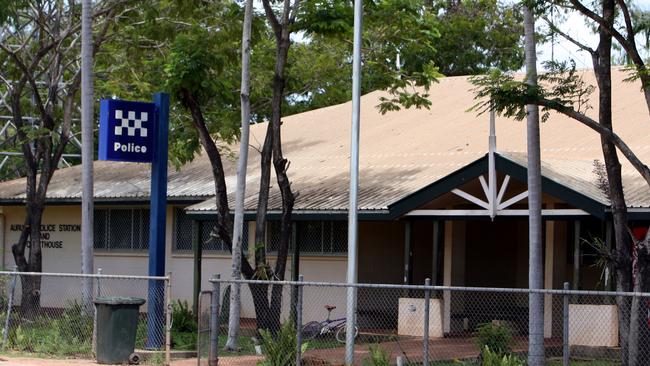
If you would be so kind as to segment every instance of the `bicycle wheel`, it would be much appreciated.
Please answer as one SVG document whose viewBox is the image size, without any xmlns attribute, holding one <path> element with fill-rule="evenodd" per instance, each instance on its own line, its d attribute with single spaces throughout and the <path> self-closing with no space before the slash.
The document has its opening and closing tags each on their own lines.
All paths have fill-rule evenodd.
<svg viewBox="0 0 650 366">
<path fill-rule="evenodd" d="M 315 321 L 311 321 L 304 325 L 302 329 L 302 339 L 305 340 L 310 340 L 314 339 L 317 335 L 319 335 L 321 330 L 321 326 L 320 322 Z"/>
<path fill-rule="evenodd" d="M 346 341 L 346 325 L 345 323 L 337 327 L 336 334 L 335 333 L 336 340 L 340 343 L 345 343 Z M 358 327 L 354 326 L 354 337 L 355 339 L 358 335 Z"/>
</svg>

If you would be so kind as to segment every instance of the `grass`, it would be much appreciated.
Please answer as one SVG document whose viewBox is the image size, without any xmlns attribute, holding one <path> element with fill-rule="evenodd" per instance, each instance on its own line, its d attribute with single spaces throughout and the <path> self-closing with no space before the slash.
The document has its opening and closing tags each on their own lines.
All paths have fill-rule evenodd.
<svg viewBox="0 0 650 366">
<path fill-rule="evenodd" d="M 92 337 L 93 317 L 84 314 L 80 305 L 73 302 L 70 307 L 66 309 L 59 315 L 49 317 L 45 315 L 36 316 L 31 318 L 21 318 L 19 313 L 12 314 L 13 325 L 9 332 L 7 342 L 2 352 L 6 354 L 13 352 L 43 356 L 64 358 L 85 357 L 92 353 Z M 6 317 L 3 313 L 1 318 Z"/>
</svg>

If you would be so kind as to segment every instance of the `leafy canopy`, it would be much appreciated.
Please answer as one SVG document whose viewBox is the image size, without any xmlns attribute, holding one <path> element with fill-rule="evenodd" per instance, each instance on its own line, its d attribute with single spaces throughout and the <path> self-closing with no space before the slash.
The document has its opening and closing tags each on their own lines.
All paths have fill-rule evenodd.
<svg viewBox="0 0 650 366">
<path fill-rule="evenodd" d="M 559 107 L 563 108 L 568 107 L 582 113 L 591 107 L 588 102 L 590 94 L 594 91 L 594 87 L 585 82 L 582 78 L 581 73 L 576 70 L 575 62 L 556 62 L 550 61 L 543 64 L 548 71 L 538 77 L 539 84 L 535 86 L 528 85 L 524 80 L 517 78 L 513 74 L 494 69 L 485 75 L 479 75 L 471 78 L 471 82 L 476 86 L 474 90 L 478 102 L 471 108 L 481 113 L 489 111 L 494 111 L 507 117 L 512 117 L 518 120 L 523 120 L 526 116 L 526 104 L 543 104 L 542 113 L 542 122 L 548 120 L 550 111 Z"/>
</svg>

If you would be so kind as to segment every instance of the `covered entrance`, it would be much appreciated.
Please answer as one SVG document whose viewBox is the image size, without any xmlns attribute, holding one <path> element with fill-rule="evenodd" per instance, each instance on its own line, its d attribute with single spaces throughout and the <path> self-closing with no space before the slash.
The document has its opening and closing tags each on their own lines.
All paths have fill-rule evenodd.
<svg viewBox="0 0 650 366">
<path fill-rule="evenodd" d="M 487 288 L 528 288 L 528 215 L 525 156 L 516 154 L 503 155 L 492 151 L 482 158 L 440 180 L 396 205 L 406 211 L 400 218 L 405 227 L 404 254 L 404 284 L 421 284 L 429 277 L 436 285 Z M 605 216 L 606 205 L 601 196 L 587 195 L 575 189 L 566 177 L 543 167 L 543 238 L 544 288 L 561 288 L 564 282 L 569 282 L 573 288 L 586 288 L 580 285 L 585 271 L 581 266 L 586 239 L 598 237 L 607 245 L 611 245 L 611 234 Z M 528 298 L 526 294 L 508 293 L 488 296 L 485 292 L 468 293 L 444 291 L 440 295 L 442 312 L 441 323 L 446 335 L 462 334 L 474 330 L 478 324 L 493 321 L 507 322 L 520 334 L 526 334 L 528 323 Z M 560 315 L 555 313 L 560 307 L 554 306 L 555 299 L 550 295 L 545 298 L 545 335 L 548 339 L 561 330 L 552 320 Z"/>
</svg>

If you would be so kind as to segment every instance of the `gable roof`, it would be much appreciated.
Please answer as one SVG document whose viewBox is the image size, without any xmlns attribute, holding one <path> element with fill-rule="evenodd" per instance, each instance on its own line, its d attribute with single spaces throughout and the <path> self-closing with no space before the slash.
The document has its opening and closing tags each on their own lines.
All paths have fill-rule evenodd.
<svg viewBox="0 0 650 366">
<path fill-rule="evenodd" d="M 383 92 L 372 92 L 362 97 L 361 114 L 360 170 L 359 206 L 362 213 L 387 213 L 402 200 L 484 157 L 488 146 L 488 116 L 467 110 L 475 104 L 472 84 L 465 77 L 447 77 L 430 89 L 431 109 L 408 109 L 381 115 L 376 107 Z M 289 174 L 294 191 L 300 193 L 294 208 L 296 213 L 325 212 L 347 212 L 348 197 L 349 141 L 351 106 L 349 102 L 283 118 L 283 150 L 290 163 Z M 550 119 L 541 125 L 541 134 L 543 170 L 546 177 L 598 203 L 607 205 L 607 200 L 597 189 L 598 177 L 593 172 L 593 161 L 603 159 L 598 135 L 580 124 L 561 115 L 552 114 Z M 650 161 L 650 125 L 644 99 L 637 83 L 624 83 L 626 74 L 615 68 L 613 75 L 614 124 L 618 134 L 637 152 L 642 161 Z M 129 163 L 95 162 L 95 193 L 98 200 L 124 200 L 147 201 L 149 193 L 149 165 Z M 178 171 L 170 168 L 169 189 L 170 201 L 202 202 L 191 207 L 195 213 L 214 211 L 214 200 L 207 198 L 213 195 L 214 188 L 207 156 L 201 155 Z M 503 161 L 510 161 L 520 167 L 525 167 L 526 133 L 525 123 L 497 117 L 497 146 Z M 255 211 L 259 184 L 259 148 L 264 138 L 266 123 L 251 126 L 251 144 L 245 203 L 246 210 Z M 60 169 L 55 173 L 48 195 L 51 201 L 68 200 L 76 202 L 80 201 L 80 167 Z M 650 208 L 650 191 L 644 181 L 626 162 L 622 160 L 625 188 L 630 207 Z M 24 197 L 24 180 L 0 183 L 0 203 L 20 202 Z M 234 200 L 236 165 L 233 159 L 224 159 L 230 198 Z M 281 209 L 281 198 L 273 175 L 269 206 L 271 212 Z M 591 71 L 586 71 L 584 80 L 595 85 Z M 592 96 L 593 104 L 597 103 L 597 96 Z M 239 149 L 236 145 L 229 148 L 233 151 Z"/>
</svg>

